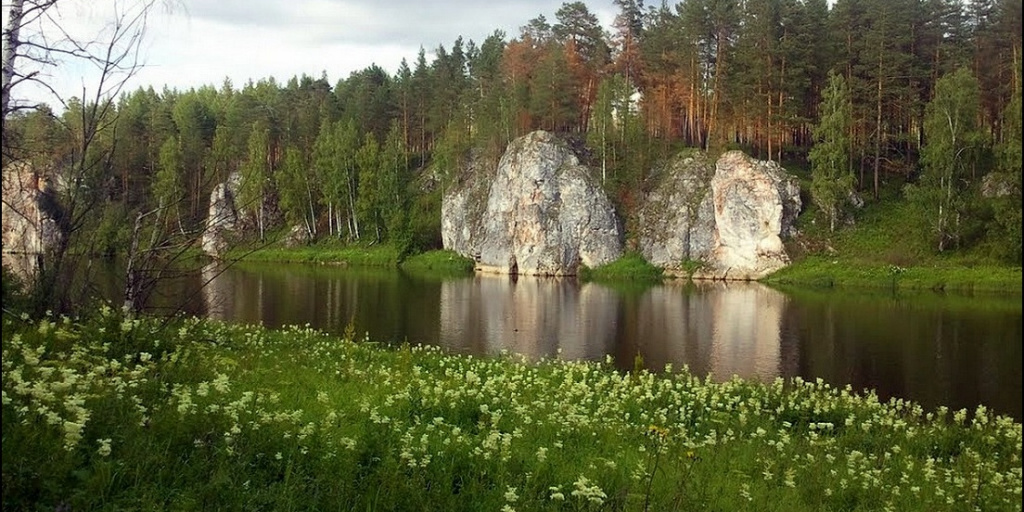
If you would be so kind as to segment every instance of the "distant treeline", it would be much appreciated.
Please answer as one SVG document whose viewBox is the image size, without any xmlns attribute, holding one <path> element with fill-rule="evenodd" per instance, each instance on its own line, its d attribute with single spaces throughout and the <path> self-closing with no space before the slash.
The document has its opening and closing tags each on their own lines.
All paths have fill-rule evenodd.
<svg viewBox="0 0 1024 512">
<path fill-rule="evenodd" d="M 411 64 L 404 61 L 393 75 L 374 65 L 331 84 L 327 77 L 296 76 L 283 83 L 271 78 L 238 86 L 227 81 L 186 91 L 142 89 L 122 95 L 90 150 L 102 160 L 92 185 L 108 212 L 97 221 L 119 227 L 128 212 L 163 207 L 169 210 L 162 222 L 185 229 L 199 227 L 206 217 L 210 190 L 234 172 L 241 173 L 240 199 L 260 236 L 275 225 L 303 226 L 312 237 L 391 241 L 426 248 L 439 246 L 439 199 L 469 154 L 494 160 L 510 139 L 536 129 L 556 130 L 588 143 L 591 161 L 618 208 L 627 214 L 648 185 L 657 161 L 684 146 L 716 151 L 737 147 L 766 160 L 805 161 L 814 141 L 830 73 L 844 78 L 849 117 L 843 124 L 845 154 L 858 191 L 871 201 L 922 179 L 922 151 L 929 143 L 926 118 L 941 79 L 963 69 L 977 87 L 970 116 L 978 139 L 969 172 L 955 174 L 957 194 L 978 196 L 982 178 L 991 171 L 1012 169 L 1012 137 L 1016 137 L 1016 197 L 1019 203 L 1021 2 L 1009 0 L 837 0 L 830 8 L 826 0 L 686 0 L 674 5 L 645 6 L 642 0 L 613 0 L 620 11 L 609 34 L 584 2 L 563 3 L 554 20 L 530 19 L 514 37 L 498 31 L 479 43 L 458 38 L 448 47 L 420 51 Z M 45 108 L 21 112 L 6 121 L 10 146 L 41 168 L 59 168 L 62 162 L 91 155 L 77 155 L 76 120 L 91 106 L 73 102 L 61 115 Z M 956 247 L 1005 234 L 1005 218 L 975 204 L 960 213 L 975 216 L 976 236 L 956 236 Z M 1016 126 L 1005 114 L 1016 96 Z M 1016 257 L 1020 258 L 1018 205 Z"/>
</svg>

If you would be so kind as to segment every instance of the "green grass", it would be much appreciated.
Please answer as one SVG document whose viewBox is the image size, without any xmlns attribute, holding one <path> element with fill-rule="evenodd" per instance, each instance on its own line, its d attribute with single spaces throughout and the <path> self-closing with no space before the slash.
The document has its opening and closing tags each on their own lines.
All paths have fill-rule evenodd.
<svg viewBox="0 0 1024 512">
<path fill-rule="evenodd" d="M 334 264 L 343 265 L 377 267 L 396 267 L 399 262 L 400 253 L 394 246 L 383 244 L 365 245 L 367 244 L 341 245 L 337 243 L 326 242 L 316 245 L 288 248 L 284 247 L 272 246 L 257 249 L 247 248 L 240 248 L 230 251 L 224 259 L 237 259 L 254 262 L 307 263 Z"/>
<path fill-rule="evenodd" d="M 474 261 L 449 250 L 436 250 L 412 255 L 403 260 L 400 265 L 402 269 L 409 272 L 454 275 L 463 275 L 472 274 L 474 267 Z"/>
<path fill-rule="evenodd" d="M 780 285 L 796 285 L 814 287 L 850 287 L 877 288 L 918 291 L 922 290 L 947 291 L 961 293 L 984 292 L 1011 293 L 1021 294 L 1022 268 L 987 266 L 983 267 L 943 266 L 917 266 L 903 267 L 878 263 L 857 263 L 821 257 L 809 257 L 766 278 L 763 282 Z"/>
<path fill-rule="evenodd" d="M 348 335 L 341 340 L 300 326 L 277 331 L 196 320 L 127 320 L 106 308 L 90 319 L 45 318 L 37 320 L 3 317 L 3 510 L 615 510 L 900 511 L 1019 510 L 1021 502 L 1021 423 L 985 411 L 929 412 L 903 401 L 880 403 L 877 397 L 799 380 L 761 384 L 736 380 L 718 384 L 687 373 L 617 372 L 608 364 L 546 360 L 530 364 L 513 357 L 485 358 L 449 355 L 436 348 L 409 346 L 390 348 Z"/>
<path fill-rule="evenodd" d="M 870 204 L 858 213 L 855 225 L 842 227 L 831 234 L 821 223 L 814 222 L 816 211 L 811 204 L 801 216 L 797 225 L 802 235 L 788 243 L 787 249 L 794 260 L 793 264 L 762 280 L 769 284 L 819 287 L 853 287 L 886 289 L 951 291 L 961 293 L 981 292 L 1022 293 L 1021 267 L 1008 265 L 987 254 L 984 244 L 973 250 L 938 254 L 910 221 L 915 216 L 908 205 L 891 200 Z"/>
<path fill-rule="evenodd" d="M 602 282 L 615 281 L 629 281 L 645 283 L 656 283 L 661 281 L 663 277 L 663 270 L 649 263 L 637 252 L 628 252 L 618 259 L 608 264 L 592 268 L 581 267 L 580 275 L 582 279 Z"/>
</svg>

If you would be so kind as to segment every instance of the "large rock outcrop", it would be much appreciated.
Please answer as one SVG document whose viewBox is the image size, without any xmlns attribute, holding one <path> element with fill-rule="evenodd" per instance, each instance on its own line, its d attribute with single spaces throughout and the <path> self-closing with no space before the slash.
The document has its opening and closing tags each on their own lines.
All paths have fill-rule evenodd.
<svg viewBox="0 0 1024 512">
<path fill-rule="evenodd" d="M 442 237 L 445 247 L 477 260 L 479 270 L 503 273 L 533 275 L 575 275 L 580 264 L 595 266 L 611 262 L 622 254 L 621 228 L 611 203 L 591 177 L 589 169 L 583 165 L 566 144 L 548 132 L 538 131 L 513 140 L 493 172 L 477 162 L 477 168 L 467 170 L 468 178 L 445 195 L 442 205 Z"/>
<path fill-rule="evenodd" d="M 221 257 L 229 247 L 230 240 L 239 223 L 239 212 L 235 202 L 241 180 L 240 174 L 232 173 L 225 182 L 217 184 L 211 192 L 209 210 L 205 229 L 202 236 L 202 248 L 206 254 L 215 258 Z"/>
<path fill-rule="evenodd" d="M 638 213 L 638 239 L 641 252 L 650 263 L 671 271 L 680 269 L 683 262 L 706 260 L 715 248 L 715 224 L 713 196 L 710 192 L 714 168 L 703 152 L 692 150 L 681 153 L 653 174 L 659 185 L 647 195 Z"/>
<path fill-rule="evenodd" d="M 18 163 L 2 171 L 2 248 L 4 255 L 4 262 L 23 278 L 35 271 L 34 265 L 36 261 L 50 250 L 58 246 L 66 235 L 61 223 L 62 211 L 56 197 L 56 192 L 48 177 L 39 173 L 26 164 Z M 8 256 L 19 255 L 13 259 Z"/>
<path fill-rule="evenodd" d="M 713 167 L 700 155 L 681 156 L 668 166 L 668 171 L 650 195 L 638 215 L 642 227 L 639 239 L 640 250 L 649 261 L 670 271 L 683 271 L 685 267 L 700 262 L 700 267 L 692 275 L 699 278 L 750 280 L 760 278 L 788 264 L 789 259 L 781 239 L 793 234 L 793 226 L 801 208 L 800 191 L 797 179 L 789 175 L 776 163 L 756 160 L 739 151 L 731 151 L 722 155 Z"/>
</svg>

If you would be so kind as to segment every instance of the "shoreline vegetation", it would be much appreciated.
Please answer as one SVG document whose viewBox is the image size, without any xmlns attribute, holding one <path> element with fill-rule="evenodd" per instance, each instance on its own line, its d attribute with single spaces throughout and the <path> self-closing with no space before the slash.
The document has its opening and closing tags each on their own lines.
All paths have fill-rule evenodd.
<svg viewBox="0 0 1024 512">
<path fill-rule="evenodd" d="M 815 205 L 809 202 L 797 220 L 797 236 L 786 242 L 792 263 L 759 281 L 774 287 L 861 289 L 868 291 L 910 292 L 1022 294 L 1022 266 L 1006 265 L 991 247 L 980 247 L 939 255 L 921 239 L 903 236 L 907 232 L 906 219 L 910 217 L 905 206 L 889 198 L 867 206 L 857 213 L 857 221 L 832 232 L 819 220 L 820 213 Z M 328 241 L 302 247 L 286 248 L 276 244 L 255 250 L 243 246 L 230 253 L 228 259 L 238 258 L 255 262 L 296 262 L 362 266 L 393 267 L 451 275 L 472 274 L 474 261 L 447 250 L 434 250 L 406 255 L 390 244 L 346 245 L 341 242 Z M 620 259 L 596 268 L 581 268 L 578 277 L 585 281 L 591 280 L 619 286 L 642 286 L 671 279 L 687 279 L 703 264 L 698 261 L 682 261 L 680 271 L 668 271 L 652 265 L 636 251 L 627 250 Z M 806 170 L 794 164 L 793 171 L 798 177 L 806 174 Z"/>
<path fill-rule="evenodd" d="M 812 288 L 859 288 L 864 289 L 919 292 L 926 291 L 967 294 L 974 293 L 1022 293 L 1022 267 L 979 264 L 968 266 L 954 262 L 935 261 L 905 267 L 881 262 L 808 256 L 758 281 L 773 286 L 794 286 Z M 261 263 L 297 263 L 386 268 L 400 268 L 406 271 L 456 276 L 473 274 L 474 261 L 447 250 L 434 250 L 402 257 L 394 247 L 388 245 L 344 247 L 332 245 L 326 248 L 311 246 L 292 248 L 267 248 L 251 252 L 235 251 L 224 259 Z M 581 280 L 620 284 L 653 284 L 672 279 L 689 279 L 687 270 L 675 276 L 649 263 L 639 253 L 629 252 L 614 262 L 595 268 L 582 268 L 578 276 Z M 692 262 L 687 268 L 696 268 L 697 262 Z"/>
<path fill-rule="evenodd" d="M 736 379 L 717 383 L 676 367 L 652 374 L 638 361 L 633 372 L 616 371 L 610 362 L 527 361 L 507 353 L 485 358 L 447 353 L 435 347 L 378 344 L 349 332 L 339 339 L 303 326 L 274 330 L 195 319 L 131 318 L 104 306 L 87 318 L 3 316 L 3 508 L 15 510 L 211 509 L 226 510 L 647 510 L 872 511 L 1021 510 L 1021 423 L 986 410 L 928 411 L 905 400 L 880 401 L 876 395 L 799 379 L 761 383 Z"/>
<path fill-rule="evenodd" d="M 900 191 L 884 189 L 882 200 L 868 204 L 856 214 L 856 218 L 833 232 L 821 221 L 819 208 L 810 201 L 805 201 L 805 208 L 796 221 L 797 235 L 785 243 L 793 263 L 758 281 L 774 287 L 861 289 L 869 291 L 909 292 L 1023 294 L 1022 266 L 1005 263 L 996 247 L 982 246 L 939 254 L 924 240 L 907 234 L 912 216 L 907 206 L 894 199 Z M 410 271 L 422 271 L 444 275 L 471 275 L 475 262 L 447 249 L 408 253 L 386 243 L 347 245 L 339 241 L 322 241 L 312 245 L 289 248 L 274 244 L 259 248 L 243 246 L 229 253 L 227 258 L 256 262 L 290 262 L 400 268 Z M 699 261 L 681 261 L 681 270 L 669 271 L 650 264 L 635 250 L 627 250 L 619 260 L 594 268 L 581 268 L 577 278 L 620 286 L 641 286 L 673 279 L 688 279 L 703 263 Z M 807 171 L 800 163 L 786 163 L 788 170 L 805 181 L 800 187 L 808 190 Z"/>
</svg>

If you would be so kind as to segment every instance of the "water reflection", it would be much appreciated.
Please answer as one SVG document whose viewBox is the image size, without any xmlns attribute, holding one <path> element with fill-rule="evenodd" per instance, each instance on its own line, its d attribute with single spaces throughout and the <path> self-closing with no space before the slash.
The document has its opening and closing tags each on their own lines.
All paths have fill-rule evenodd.
<svg viewBox="0 0 1024 512">
<path fill-rule="evenodd" d="M 662 369 L 667 364 L 686 365 L 700 375 L 711 374 L 720 381 L 736 376 L 766 381 L 795 372 L 796 354 L 783 358 L 781 327 L 787 300 L 784 294 L 760 285 L 747 283 L 716 283 L 695 288 L 681 285 L 667 285 L 650 288 L 631 298 L 603 285 L 548 278 L 521 277 L 514 282 L 503 276 L 482 275 L 475 278 L 443 282 L 441 286 L 440 344 L 463 352 L 493 354 L 508 351 L 534 358 L 558 356 L 567 359 L 601 359 L 610 354 L 625 368 L 631 368 L 636 354 L 641 354 L 647 368 Z M 794 352 L 796 346 L 786 344 Z"/>
<path fill-rule="evenodd" d="M 440 345 L 464 352 L 490 354 L 511 351 L 534 359 L 557 356 L 573 359 L 601 359 L 614 345 L 619 300 L 613 291 L 591 283 L 579 285 L 572 279 L 521 277 L 514 281 L 505 276 L 481 275 L 473 278 L 442 282 L 440 289 Z"/>
<path fill-rule="evenodd" d="M 653 288 L 644 293 L 636 305 L 637 333 L 632 338 L 638 341 L 636 349 L 653 367 L 662 367 L 666 364 L 686 363 L 691 371 L 701 376 L 710 374 L 717 380 L 724 380 L 736 375 L 744 378 L 770 381 L 779 376 L 788 376 L 794 374 L 797 347 L 791 343 L 784 343 L 782 332 L 783 314 L 787 305 L 787 297 L 778 291 L 753 283 L 717 283 L 693 285 L 669 284 Z"/>
<path fill-rule="evenodd" d="M 521 277 L 515 281 L 491 274 L 447 280 L 406 274 L 392 270 L 360 270 L 298 265 L 246 266 L 205 268 L 192 283 L 210 282 L 190 312 L 224 320 L 268 325 L 305 324 L 340 335 L 349 328 L 376 341 L 436 344 L 457 352 L 482 355 L 511 351 L 528 357 L 599 360 L 610 354 L 621 369 L 632 369 L 638 353 L 649 370 L 687 365 L 693 373 L 724 381 L 733 375 L 767 382 L 778 377 L 822 378 L 833 385 L 875 389 L 882 398 L 905 397 L 931 407 L 946 405 L 955 408 L 987 405 L 1004 414 L 1021 418 L 1021 298 L 942 297 L 934 294 L 911 297 L 874 296 L 844 292 L 779 291 L 761 285 L 744 283 L 692 285 L 672 284 L 625 290 L 567 279 Z"/>
</svg>

